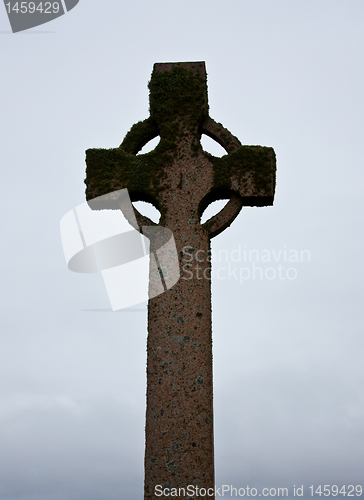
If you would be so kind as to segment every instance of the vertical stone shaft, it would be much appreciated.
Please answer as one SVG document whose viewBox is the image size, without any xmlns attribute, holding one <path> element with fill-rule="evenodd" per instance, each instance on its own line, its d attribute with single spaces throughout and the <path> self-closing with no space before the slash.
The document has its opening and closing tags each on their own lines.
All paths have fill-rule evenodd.
<svg viewBox="0 0 364 500">
<path fill-rule="evenodd" d="M 209 237 L 192 225 L 187 238 L 182 240 L 174 229 L 174 235 L 181 258 L 182 277 L 176 285 L 165 293 L 150 300 L 148 307 L 148 350 L 145 473 L 145 499 L 154 498 L 154 489 L 156 485 L 179 488 L 191 485 L 207 488 L 214 487 L 213 414 L 212 360 L 211 304 L 209 249 Z M 202 262 L 195 261 L 196 255 Z"/>
</svg>

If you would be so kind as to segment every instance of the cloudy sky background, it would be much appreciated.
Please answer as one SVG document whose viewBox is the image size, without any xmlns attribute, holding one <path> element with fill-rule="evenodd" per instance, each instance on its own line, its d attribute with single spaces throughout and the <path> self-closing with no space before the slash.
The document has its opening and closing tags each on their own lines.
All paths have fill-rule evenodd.
<svg viewBox="0 0 364 500">
<path fill-rule="evenodd" d="M 223 269 L 213 280 L 213 314 L 216 483 L 259 488 L 304 486 L 304 496 L 310 495 L 309 486 L 363 484 L 364 447 L 363 224 L 364 151 L 363 146 L 363 91 L 364 5 L 362 1 L 312 0 L 141 1 L 125 2 L 82 0 L 72 11 L 52 22 L 18 34 L 12 34 L 4 7 L 0 9 L 1 89 L 1 144 L 2 202 L 0 377 L 0 500 L 139 500 L 143 494 L 146 338 L 146 304 L 135 306 L 131 310 L 112 313 L 101 276 L 70 273 L 65 265 L 58 223 L 64 214 L 84 201 L 85 149 L 117 147 L 132 124 L 148 116 L 148 83 L 154 62 L 204 60 L 207 66 L 210 114 L 246 144 L 273 146 L 277 156 L 277 187 L 274 207 L 244 209 L 231 227 L 211 242 L 216 257 L 214 270 Z M 263 278 L 252 279 L 253 261 L 244 261 L 244 250 L 269 251 L 273 262 L 254 262 L 262 268 Z M 283 262 L 290 250 L 309 250 L 302 262 Z M 231 268 L 246 268 L 243 283 L 228 274 Z M 283 278 L 267 279 L 280 264 Z"/>
</svg>

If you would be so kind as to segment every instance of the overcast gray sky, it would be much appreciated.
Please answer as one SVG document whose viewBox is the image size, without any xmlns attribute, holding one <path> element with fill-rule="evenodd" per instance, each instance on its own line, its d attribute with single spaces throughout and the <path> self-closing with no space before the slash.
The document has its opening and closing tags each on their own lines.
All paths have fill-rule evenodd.
<svg viewBox="0 0 364 500">
<path fill-rule="evenodd" d="M 5 9 L 0 6 L 1 102 L 2 243 L 0 365 L 0 500 L 138 500 L 143 494 L 146 338 L 146 304 L 112 314 L 101 276 L 71 273 L 65 265 L 58 223 L 64 214 L 84 201 L 85 149 L 117 147 L 132 124 L 148 116 L 148 83 L 154 62 L 205 60 L 208 74 L 210 115 L 237 136 L 243 144 L 273 146 L 277 156 L 277 187 L 274 207 L 244 209 L 231 227 L 213 240 L 213 311 L 216 484 L 261 488 L 303 486 L 305 498 L 311 485 L 363 485 L 364 446 L 363 291 L 363 93 L 364 3 L 359 0 L 258 0 L 110 1 L 83 0 L 66 15 L 29 31 L 12 35 Z"/>
</svg>

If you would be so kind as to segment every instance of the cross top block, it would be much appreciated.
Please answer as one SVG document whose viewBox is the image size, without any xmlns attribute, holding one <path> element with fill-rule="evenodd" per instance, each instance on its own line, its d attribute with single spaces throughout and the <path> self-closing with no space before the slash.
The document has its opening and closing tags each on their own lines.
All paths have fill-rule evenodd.
<svg viewBox="0 0 364 500">
<path fill-rule="evenodd" d="M 149 83 L 150 95 L 150 116 L 156 120 L 160 125 L 166 122 L 175 121 L 177 117 L 183 117 L 188 122 L 190 126 L 201 126 L 208 115 L 207 82 L 207 76 L 204 62 L 187 63 L 156 63 Z"/>
<path fill-rule="evenodd" d="M 180 63 L 156 63 L 149 83 L 150 97 L 150 117 L 134 125 L 125 137 L 118 149 L 91 149 L 86 152 L 87 173 L 86 184 L 86 196 L 88 200 L 125 188 L 129 191 L 131 201 L 144 201 L 152 203 L 161 213 L 160 224 L 169 227 L 171 205 L 177 202 L 189 212 L 189 219 L 199 220 L 206 207 L 213 201 L 226 198 L 231 200 L 221 212 L 201 226 L 212 238 L 231 224 L 243 206 L 265 206 L 273 204 L 275 184 L 275 154 L 272 148 L 257 146 L 243 146 L 225 127 L 209 118 L 205 62 L 184 62 Z M 202 134 L 206 134 L 217 142 L 226 150 L 227 154 L 219 159 L 202 150 L 200 140 Z M 146 154 L 137 154 L 146 143 L 160 135 L 160 142 L 154 150 Z M 152 222 L 136 213 L 138 222 L 151 226 Z M 110 197 L 110 208 L 119 208 Z"/>
</svg>

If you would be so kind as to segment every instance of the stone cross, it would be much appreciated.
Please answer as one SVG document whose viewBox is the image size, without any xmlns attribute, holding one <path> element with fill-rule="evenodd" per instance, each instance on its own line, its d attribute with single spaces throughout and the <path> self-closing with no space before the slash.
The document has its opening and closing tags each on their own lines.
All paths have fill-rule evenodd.
<svg viewBox="0 0 364 500">
<path fill-rule="evenodd" d="M 244 206 L 267 206 L 273 204 L 275 184 L 275 155 L 272 147 L 244 146 L 229 131 L 209 117 L 205 62 L 186 62 L 182 63 L 156 63 L 149 83 L 150 95 L 150 117 L 134 125 L 118 149 L 89 149 L 85 158 L 87 163 L 86 194 L 88 200 L 124 188 L 128 189 L 131 201 L 145 201 L 153 204 L 161 213 L 159 224 L 170 229 L 173 233 L 180 260 L 181 279 L 170 289 L 148 301 L 147 380 L 146 439 L 145 456 L 145 499 L 157 498 L 163 488 L 169 488 L 158 498 L 167 498 L 168 494 L 180 498 L 194 498 L 202 487 L 214 499 L 214 456 L 212 358 L 211 279 L 210 239 L 220 233 L 230 225 Z M 200 143 L 201 134 L 206 134 L 220 144 L 228 153 L 220 158 L 212 156 L 203 150 Z M 201 223 L 202 213 L 211 202 L 221 199 L 230 199 L 224 208 L 205 223 Z M 149 153 L 137 155 L 144 145 L 156 136 L 160 136 L 160 143 Z M 139 226 L 151 226 L 156 224 L 135 210 Z"/>
</svg>

